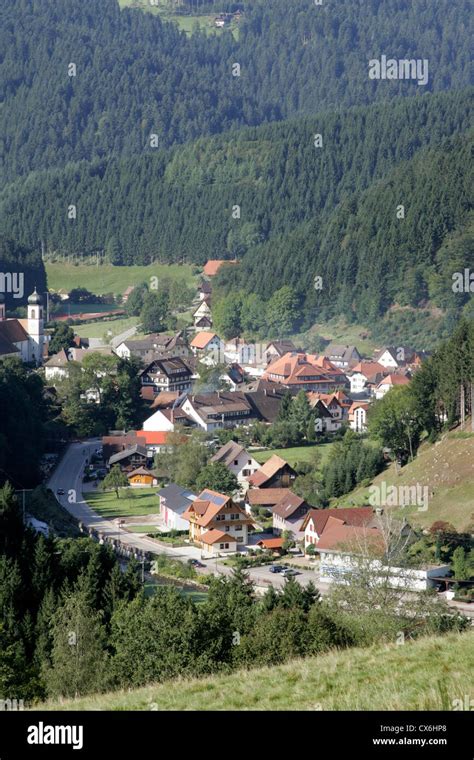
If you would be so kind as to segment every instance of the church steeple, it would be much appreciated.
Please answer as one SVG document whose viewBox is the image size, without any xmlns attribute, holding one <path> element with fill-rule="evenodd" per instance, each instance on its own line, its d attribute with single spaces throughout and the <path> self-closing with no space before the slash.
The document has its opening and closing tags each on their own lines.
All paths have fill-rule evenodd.
<svg viewBox="0 0 474 760">
<path fill-rule="evenodd" d="M 37 365 L 42 364 L 43 358 L 44 331 L 43 312 L 43 299 L 38 293 L 35 285 L 34 292 L 28 298 L 28 330 L 30 345 L 30 361 L 34 361 Z"/>
</svg>

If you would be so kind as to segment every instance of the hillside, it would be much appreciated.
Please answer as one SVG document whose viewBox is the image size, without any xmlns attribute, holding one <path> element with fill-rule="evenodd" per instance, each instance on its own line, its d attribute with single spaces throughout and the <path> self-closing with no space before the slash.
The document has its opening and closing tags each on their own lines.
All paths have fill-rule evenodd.
<svg viewBox="0 0 474 760">
<path fill-rule="evenodd" d="M 379 485 L 384 481 L 388 486 L 412 486 L 418 483 L 422 486 L 427 486 L 429 490 L 428 511 L 418 511 L 416 507 L 406 507 L 398 510 L 398 515 L 405 515 L 415 526 L 430 527 L 435 521 L 446 521 L 452 524 L 458 531 L 462 531 L 474 525 L 474 433 L 454 431 L 445 434 L 434 445 L 426 442 L 421 446 L 415 459 L 397 472 L 394 464 L 374 479 L 372 484 Z M 364 505 L 368 503 L 369 493 L 368 488 L 359 488 L 337 501 L 340 506 Z"/>
<path fill-rule="evenodd" d="M 186 35 L 173 23 L 164 23 L 158 15 L 127 8 L 121 10 L 117 0 L 41 0 L 3 0 L 0 11 L 0 102 L 0 177 L 3 182 L 42 168 L 108 156 L 144 155 L 152 132 L 158 136 L 160 145 L 169 146 L 246 125 L 255 125 L 332 108 L 458 88 L 469 85 L 469 49 L 465 27 L 470 8 L 468 0 L 417 0 L 416 6 L 407 0 L 343 0 L 318 7 L 306 0 L 292 0 L 292 13 L 288 13 L 288 0 L 247 0 L 238 40 L 231 33 Z M 430 60 L 429 82 L 373 80 L 368 77 L 368 60 L 390 50 L 405 57 Z M 232 63 L 241 64 L 240 76 L 233 76 Z M 48 107 L 44 108 L 44 91 L 48 92 Z"/>
<path fill-rule="evenodd" d="M 389 645 L 331 653 L 282 665 L 205 678 L 174 681 L 125 692 L 119 692 L 39 705 L 39 709 L 58 710 L 350 710 L 452 710 L 452 701 L 469 692 L 474 666 L 474 632 L 421 639 L 403 646 Z"/>
<path fill-rule="evenodd" d="M 470 139 L 466 133 L 470 120 L 470 92 L 407 99 L 308 118 L 242 130 L 200 140 L 183 147 L 132 159 L 83 162 L 58 170 L 35 173 L 6 187 L 0 195 L 0 231 L 36 249 L 41 239 L 47 250 L 82 255 L 104 249 L 115 264 L 146 264 L 151 261 L 204 263 L 208 258 L 239 257 L 241 264 L 219 277 L 222 292 L 241 290 L 265 297 L 284 285 L 290 285 L 300 294 L 306 330 L 315 321 L 341 314 L 362 324 L 384 313 L 393 303 L 417 307 L 429 297 L 443 307 L 461 309 L 469 294 L 453 297 L 451 275 L 454 265 L 463 269 L 473 233 L 469 225 Z M 64 198 L 74 198 L 78 217 L 72 222 L 65 213 Z M 312 139 L 317 129 L 326 137 L 325 150 L 316 150 Z M 402 199 L 407 217 L 397 218 L 397 208 Z M 315 290 L 315 275 L 322 277 L 323 288 Z M 236 203 L 240 209 L 240 219 L 231 218 Z"/>
</svg>

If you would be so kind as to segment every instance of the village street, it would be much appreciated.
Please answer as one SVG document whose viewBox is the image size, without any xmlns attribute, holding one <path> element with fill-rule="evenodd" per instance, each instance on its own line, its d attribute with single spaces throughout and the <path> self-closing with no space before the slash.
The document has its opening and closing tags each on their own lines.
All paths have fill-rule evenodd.
<svg viewBox="0 0 474 760">
<path fill-rule="evenodd" d="M 87 492 L 88 483 L 83 485 L 82 480 L 85 463 L 101 444 L 101 439 L 97 438 L 71 444 L 47 484 L 63 507 L 87 529 L 92 529 L 106 538 L 116 540 L 133 550 L 167 555 L 174 559 L 185 562 L 191 559 L 199 560 L 206 567 L 197 569 L 204 574 L 209 572 L 226 575 L 231 574 L 231 568 L 216 559 L 201 559 L 201 549 L 192 546 L 180 547 L 170 547 L 136 533 L 126 532 L 115 521 L 104 518 L 95 512 L 83 498 L 83 491 Z M 271 573 L 268 566 L 261 566 L 247 571 L 251 579 L 259 586 L 267 586 L 272 585 L 276 588 L 281 588 L 284 584 L 284 579 L 280 574 Z M 312 581 L 323 593 L 327 588 L 326 584 L 317 584 L 317 575 L 312 571 L 303 570 L 295 578 L 302 586 Z M 64 490 L 64 495 L 58 495 L 57 490 Z"/>
</svg>

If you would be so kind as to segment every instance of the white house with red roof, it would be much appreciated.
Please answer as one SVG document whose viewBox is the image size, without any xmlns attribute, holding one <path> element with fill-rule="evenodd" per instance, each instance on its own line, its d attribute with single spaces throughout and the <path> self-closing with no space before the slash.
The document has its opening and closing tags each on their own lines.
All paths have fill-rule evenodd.
<svg viewBox="0 0 474 760">
<path fill-rule="evenodd" d="M 351 395 L 371 395 L 372 391 L 388 372 L 384 366 L 376 362 L 362 361 L 355 365 L 349 375 Z"/>
<path fill-rule="evenodd" d="M 349 410 L 349 427 L 356 432 L 361 433 L 365 432 L 367 428 L 367 415 L 369 408 L 369 403 L 361 401 L 354 401 Z"/>
<path fill-rule="evenodd" d="M 383 398 L 388 391 L 395 387 L 405 386 L 410 383 L 410 378 L 404 375 L 400 374 L 391 374 L 386 377 L 382 379 L 375 389 L 375 398 L 379 399 Z"/>
<path fill-rule="evenodd" d="M 190 343 L 190 346 L 193 353 L 200 361 L 211 366 L 225 363 L 224 350 L 224 343 L 215 332 L 211 331 L 202 330 L 195 335 Z"/>
</svg>

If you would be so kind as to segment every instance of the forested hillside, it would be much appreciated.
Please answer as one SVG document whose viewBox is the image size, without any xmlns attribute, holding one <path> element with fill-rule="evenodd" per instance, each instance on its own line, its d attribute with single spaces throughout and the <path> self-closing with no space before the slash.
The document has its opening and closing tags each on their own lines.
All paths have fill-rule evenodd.
<svg viewBox="0 0 474 760">
<path fill-rule="evenodd" d="M 120 10 L 116 0 L 2 0 L 0 11 L 0 178 L 4 181 L 36 169 L 64 165 L 70 161 L 149 152 L 152 132 L 164 146 L 245 125 L 250 125 L 372 101 L 463 87 L 469 83 L 469 36 L 466 32 L 470 8 L 469 0 L 416 0 L 340 0 L 317 6 L 308 0 L 247 0 L 238 42 L 229 32 L 218 35 L 192 34 L 189 38 L 174 25 L 162 22 L 157 16 L 131 9 Z M 429 83 L 420 87 L 415 81 L 371 80 L 368 75 L 368 60 L 382 54 L 429 60 Z M 241 65 L 240 76 L 234 76 L 233 63 Z"/>
<path fill-rule="evenodd" d="M 211 257 L 236 256 L 242 263 L 220 275 L 221 293 L 236 289 L 266 297 L 285 284 L 291 285 L 303 301 L 306 324 L 341 313 L 364 321 L 384 313 L 394 303 L 417 306 L 429 299 L 441 307 L 459 310 L 469 296 L 451 293 L 453 262 L 463 270 L 469 249 L 470 164 L 471 89 L 463 92 L 399 100 L 384 104 L 241 130 L 141 157 L 76 163 L 63 170 L 40 171 L 7 187 L 0 196 L 0 231 L 36 249 L 41 240 L 47 250 L 84 255 L 103 249 L 116 264 L 180 261 L 203 263 Z M 71 202 L 77 208 L 77 219 L 70 220 L 66 210 Z M 314 147 L 314 134 L 322 134 L 322 148 Z M 315 276 L 322 277 L 322 288 L 315 290 Z M 232 218 L 235 205 L 240 206 L 240 219 Z M 399 204 L 404 206 L 405 219 L 397 217 Z"/>
</svg>

